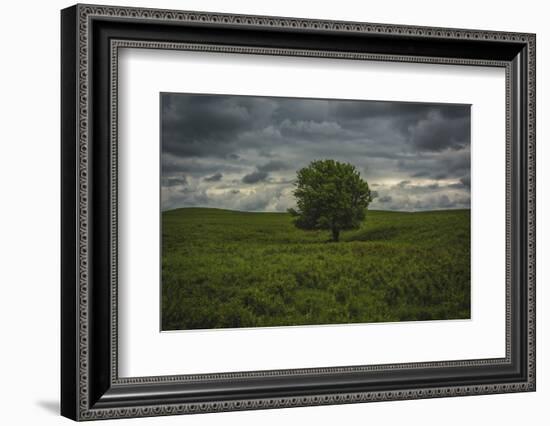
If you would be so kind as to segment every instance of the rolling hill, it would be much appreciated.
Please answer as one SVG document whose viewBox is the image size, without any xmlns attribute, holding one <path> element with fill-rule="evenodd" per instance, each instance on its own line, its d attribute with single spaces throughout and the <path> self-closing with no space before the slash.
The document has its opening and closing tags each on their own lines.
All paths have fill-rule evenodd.
<svg viewBox="0 0 550 426">
<path fill-rule="evenodd" d="M 369 211 L 360 229 L 342 233 L 340 242 L 331 244 L 328 231 L 303 231 L 294 227 L 288 213 L 254 213 L 202 208 L 186 208 L 162 212 L 162 330 L 276 326 L 454 319 L 470 318 L 470 210 L 452 210 L 409 213 L 405 212 Z"/>
</svg>

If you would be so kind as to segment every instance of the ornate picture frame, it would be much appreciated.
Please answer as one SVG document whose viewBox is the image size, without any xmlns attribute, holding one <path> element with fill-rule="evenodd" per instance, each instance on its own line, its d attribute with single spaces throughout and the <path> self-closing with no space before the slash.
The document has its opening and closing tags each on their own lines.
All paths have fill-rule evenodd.
<svg viewBox="0 0 550 426">
<path fill-rule="evenodd" d="M 61 414 L 74 420 L 86 420 L 272 408 L 535 391 L 535 34 L 378 24 L 87 5 L 77 5 L 61 11 L 62 99 L 62 267 L 61 300 L 62 339 Z M 502 358 L 347 366 L 328 366 L 320 368 L 141 377 L 119 377 L 118 368 L 117 268 L 118 250 L 117 181 L 118 53 L 121 48 L 204 51 L 229 53 L 415 63 L 489 66 L 503 68 L 506 74 L 506 246 L 506 355 Z"/>
</svg>

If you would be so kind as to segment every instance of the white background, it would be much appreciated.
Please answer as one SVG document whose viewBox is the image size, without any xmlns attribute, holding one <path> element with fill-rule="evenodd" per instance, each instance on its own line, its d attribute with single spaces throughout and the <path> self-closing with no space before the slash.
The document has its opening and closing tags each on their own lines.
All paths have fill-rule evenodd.
<svg viewBox="0 0 550 426">
<path fill-rule="evenodd" d="M 69 424 L 68 420 L 58 417 L 59 371 L 59 50 L 59 10 L 70 2 L 52 0 L 48 2 L 28 1 L 3 3 L 1 32 L 2 58 L 0 85 L 1 124 L 0 129 L 0 182 L 2 201 L 0 228 L 0 317 L 1 321 L 0 382 L 2 424 Z M 550 214 L 550 170 L 545 164 L 550 159 L 549 126 L 544 118 L 550 114 L 548 79 L 550 72 L 550 29 L 547 24 L 548 13 L 542 1 L 462 1 L 458 2 L 424 1 L 362 2 L 342 0 L 333 2 L 282 0 L 254 1 L 237 0 L 153 1 L 106 1 L 102 3 L 157 7 L 409 24 L 536 32 L 537 40 L 538 174 L 537 178 L 538 314 L 538 389 L 536 393 L 397 402 L 201 415 L 182 417 L 109 421 L 101 424 L 151 424 L 226 425 L 333 424 L 354 424 L 465 425 L 486 422 L 502 425 L 547 423 L 550 394 L 550 358 L 548 348 L 550 338 L 549 293 L 546 286 L 550 277 L 550 239 L 548 221 Z"/>
<path fill-rule="evenodd" d="M 119 374 L 124 377 L 262 370 L 505 357 L 505 74 L 502 68 L 332 60 L 313 58 L 229 55 L 216 53 L 123 49 L 119 55 L 119 304 Z M 230 93 L 228 94 L 355 99 L 378 99 L 417 102 L 471 103 L 472 123 L 472 303 L 471 320 L 294 327 L 280 327 L 159 333 L 159 175 L 159 92 Z M 223 356 L 219 357 L 219 348 L 225 348 Z M 318 84 L 330 80 L 330 85 Z M 490 259 L 483 255 L 492 252 Z"/>
</svg>

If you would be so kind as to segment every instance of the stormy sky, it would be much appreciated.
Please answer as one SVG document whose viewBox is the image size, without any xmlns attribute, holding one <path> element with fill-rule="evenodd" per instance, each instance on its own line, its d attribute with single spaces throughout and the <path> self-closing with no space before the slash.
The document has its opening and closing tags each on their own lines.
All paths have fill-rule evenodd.
<svg viewBox="0 0 550 426">
<path fill-rule="evenodd" d="M 295 205 L 292 192 L 297 170 L 308 165 L 312 160 L 331 159 L 353 163 L 376 196 L 369 209 L 412 211 L 470 207 L 470 105 L 315 99 L 161 93 L 161 208 L 165 210 L 182 207 L 211 207 L 247 211 L 283 211 Z"/>
</svg>

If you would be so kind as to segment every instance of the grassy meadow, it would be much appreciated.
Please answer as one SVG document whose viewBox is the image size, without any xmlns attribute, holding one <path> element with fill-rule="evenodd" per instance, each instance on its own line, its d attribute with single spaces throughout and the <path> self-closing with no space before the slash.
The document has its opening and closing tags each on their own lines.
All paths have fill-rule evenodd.
<svg viewBox="0 0 550 426">
<path fill-rule="evenodd" d="M 202 208 L 185 208 L 162 212 L 162 330 L 170 330 L 380 322 L 427 320 L 460 319 L 470 318 L 470 210 L 452 210 L 409 213 L 384 211 L 369 211 L 360 229 L 342 232 L 340 242 L 331 243 L 329 231 L 306 231 L 295 228 L 288 213 L 252 213 Z"/>
</svg>

